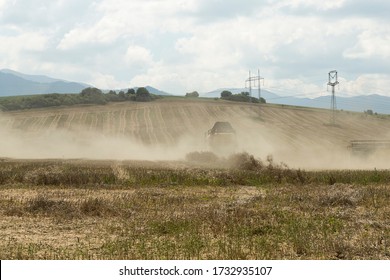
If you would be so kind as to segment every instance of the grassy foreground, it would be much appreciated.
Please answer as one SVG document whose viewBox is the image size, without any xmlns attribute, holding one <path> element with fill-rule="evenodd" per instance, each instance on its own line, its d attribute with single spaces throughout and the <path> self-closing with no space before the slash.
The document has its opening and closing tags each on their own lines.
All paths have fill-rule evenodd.
<svg viewBox="0 0 390 280">
<path fill-rule="evenodd" d="M 284 166 L 275 165 L 270 158 L 267 163 L 260 162 L 247 155 L 242 155 L 234 160 L 229 160 L 233 165 L 216 168 L 184 163 L 171 163 L 57 160 L 26 161 L 4 160 L 0 161 L 0 259 L 390 259 L 390 171 L 313 171 L 291 170 Z"/>
</svg>

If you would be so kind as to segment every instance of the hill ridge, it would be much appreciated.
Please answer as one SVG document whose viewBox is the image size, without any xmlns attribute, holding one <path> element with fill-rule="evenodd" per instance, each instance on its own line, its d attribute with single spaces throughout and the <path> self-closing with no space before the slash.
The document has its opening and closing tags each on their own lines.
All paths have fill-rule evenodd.
<svg viewBox="0 0 390 280">
<path fill-rule="evenodd" d="M 42 75 L 29 75 L 21 73 L 8 69 L 0 70 L 0 96 L 10 96 L 27 95 L 38 94 L 61 93 L 78 93 L 89 85 L 57 79 Z"/>
</svg>

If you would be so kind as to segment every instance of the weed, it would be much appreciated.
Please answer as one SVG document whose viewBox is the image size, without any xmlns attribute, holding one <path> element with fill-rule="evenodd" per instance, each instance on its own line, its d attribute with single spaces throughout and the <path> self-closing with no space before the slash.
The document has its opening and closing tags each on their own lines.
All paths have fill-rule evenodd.
<svg viewBox="0 0 390 280">
<path fill-rule="evenodd" d="M 81 213 L 85 215 L 96 216 L 101 216 L 103 213 L 105 209 L 105 206 L 102 200 L 95 198 L 88 198 L 88 199 L 81 202 L 80 207 Z"/>
<path fill-rule="evenodd" d="M 152 232 L 155 234 L 161 235 L 170 234 L 178 234 L 189 231 L 190 230 L 194 230 L 193 225 L 192 227 L 191 221 L 185 220 L 167 220 L 169 221 L 165 221 L 161 222 L 159 221 L 151 223 Z"/>
<path fill-rule="evenodd" d="M 32 214 L 39 214 L 49 216 L 53 216 L 61 218 L 73 218 L 78 216 L 78 212 L 77 208 L 75 208 L 73 204 L 69 202 L 62 199 L 58 200 L 51 199 L 44 195 L 40 194 L 33 198 L 28 201 L 25 207 L 25 211 Z"/>
<path fill-rule="evenodd" d="M 247 170 L 254 171 L 262 169 L 264 165 L 263 164 L 260 160 L 255 158 L 254 156 L 247 153 L 241 153 L 239 154 L 235 154 L 230 156 L 227 161 L 228 162 L 230 167 L 233 168 L 241 170 Z"/>
</svg>

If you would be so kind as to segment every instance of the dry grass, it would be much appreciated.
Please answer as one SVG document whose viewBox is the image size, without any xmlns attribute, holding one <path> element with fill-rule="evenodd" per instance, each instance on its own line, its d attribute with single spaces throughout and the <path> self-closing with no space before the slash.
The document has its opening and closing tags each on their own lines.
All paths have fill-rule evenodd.
<svg viewBox="0 0 390 280">
<path fill-rule="evenodd" d="M 332 171 L 310 172 L 289 169 L 285 166 L 275 165 L 270 158 L 265 163 L 246 154 L 237 156 L 235 168 L 202 168 L 177 162 L 176 167 L 161 167 L 153 163 L 71 161 L 4 161 L 0 163 L 0 259 L 390 259 L 390 202 L 389 171 Z"/>
</svg>

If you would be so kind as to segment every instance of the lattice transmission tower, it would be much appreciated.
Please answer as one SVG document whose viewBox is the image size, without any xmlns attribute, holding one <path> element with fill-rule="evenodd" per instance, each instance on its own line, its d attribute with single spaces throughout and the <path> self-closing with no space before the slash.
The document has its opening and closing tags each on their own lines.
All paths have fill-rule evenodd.
<svg viewBox="0 0 390 280">
<path fill-rule="evenodd" d="M 335 86 L 339 84 L 338 79 L 338 72 L 335 70 L 328 72 L 328 83 L 327 85 L 332 87 L 331 106 L 331 112 L 330 123 L 331 125 L 335 125 L 336 123 L 336 115 L 335 117 L 337 107 L 336 104 L 335 90 Z"/>
<path fill-rule="evenodd" d="M 258 98 L 260 102 L 261 94 L 261 80 L 265 81 L 264 80 L 264 78 L 260 76 L 260 71 L 258 68 L 258 74 L 257 76 L 253 76 L 251 75 L 251 71 L 249 71 L 249 77 L 245 82 L 245 88 L 249 88 L 249 94 L 251 98 L 252 96 L 252 88 L 257 88 L 258 90 Z"/>
</svg>

